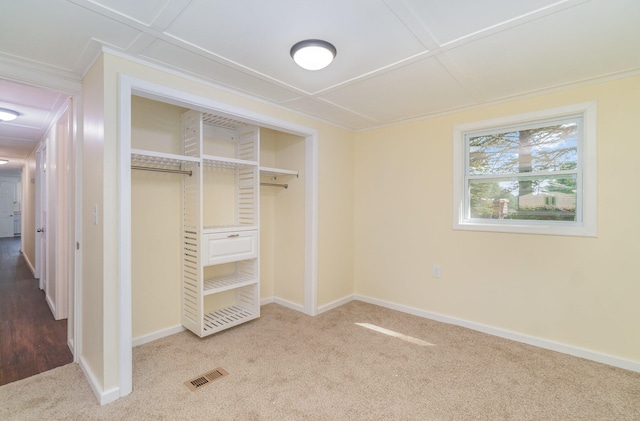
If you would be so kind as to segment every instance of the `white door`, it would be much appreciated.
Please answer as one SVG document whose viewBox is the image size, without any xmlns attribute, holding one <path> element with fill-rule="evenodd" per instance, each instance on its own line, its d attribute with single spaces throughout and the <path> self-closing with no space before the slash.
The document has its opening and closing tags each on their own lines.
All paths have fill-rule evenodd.
<svg viewBox="0 0 640 421">
<path fill-rule="evenodd" d="M 16 199 L 16 185 L 12 182 L 0 182 L 0 237 L 14 237 L 14 221 L 13 210 L 14 202 Z"/>
<path fill-rule="evenodd" d="M 46 287 L 46 241 L 47 201 L 46 161 L 46 148 L 41 148 L 36 154 L 36 236 L 35 241 L 36 247 L 36 261 L 35 274 L 39 281 L 39 287 L 44 290 Z"/>
</svg>

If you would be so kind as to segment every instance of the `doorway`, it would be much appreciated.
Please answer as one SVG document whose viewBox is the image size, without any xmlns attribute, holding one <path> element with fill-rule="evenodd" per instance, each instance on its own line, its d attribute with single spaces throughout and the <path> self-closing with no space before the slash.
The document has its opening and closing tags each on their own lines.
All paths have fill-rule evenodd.
<svg viewBox="0 0 640 421">
<path fill-rule="evenodd" d="M 52 355 L 59 355 L 57 349 L 66 349 L 69 357 L 58 365 L 73 361 L 75 352 L 74 293 L 75 286 L 74 227 L 76 158 L 73 143 L 77 141 L 75 119 L 75 93 L 69 94 L 46 88 L 47 82 L 40 80 L 35 88 L 28 80 L 12 84 L 13 102 L 5 97 L 5 103 L 28 104 L 24 114 L 34 135 L 28 139 L 38 147 L 30 153 L 16 148 L 14 153 L 12 143 L 4 143 L 6 136 L 0 139 L 0 144 L 12 156 L 27 156 L 21 160 L 22 169 L 17 168 L 19 202 L 13 208 L 20 211 L 20 228 L 13 230 L 18 233 L 11 243 L 2 248 L 0 259 L 10 259 L 20 277 L 6 281 L 21 287 L 34 283 L 35 295 L 46 312 L 37 309 L 36 303 L 22 303 L 23 295 L 7 294 L 3 296 L 9 304 L 5 308 L 23 309 L 12 316 L 1 312 L 12 320 L 3 319 L 4 325 L 16 328 L 21 340 L 33 339 L 33 346 L 46 361 L 54 363 L 53 367 L 30 360 L 26 354 L 17 359 L 28 366 L 54 368 L 56 359 Z M 32 113 L 41 112 L 38 103 L 51 115 L 37 130 L 29 124 L 43 120 L 34 118 Z M 46 326 L 49 321 L 28 316 L 33 313 L 44 314 L 56 325 L 55 334 L 37 330 Z M 57 279 L 60 283 L 55 285 L 50 282 Z"/>
<path fill-rule="evenodd" d="M 15 233 L 14 214 L 14 205 L 16 202 L 16 189 L 17 181 L 0 181 L 0 238 L 13 237 Z"/>
</svg>

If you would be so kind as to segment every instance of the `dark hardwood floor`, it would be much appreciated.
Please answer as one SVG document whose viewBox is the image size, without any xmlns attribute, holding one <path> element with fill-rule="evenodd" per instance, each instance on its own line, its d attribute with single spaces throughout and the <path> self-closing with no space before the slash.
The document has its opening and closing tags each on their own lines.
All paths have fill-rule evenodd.
<svg viewBox="0 0 640 421">
<path fill-rule="evenodd" d="M 73 357 L 67 345 L 67 320 L 55 321 L 46 302 L 44 292 L 38 288 L 38 281 L 32 275 L 20 251 L 20 238 L 0 238 L 0 385 L 10 383 L 72 362 Z"/>
</svg>

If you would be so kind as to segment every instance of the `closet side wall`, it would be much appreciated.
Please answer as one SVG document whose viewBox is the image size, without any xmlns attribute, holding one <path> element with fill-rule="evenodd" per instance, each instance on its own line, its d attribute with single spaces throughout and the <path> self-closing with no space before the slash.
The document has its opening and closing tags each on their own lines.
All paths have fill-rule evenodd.
<svg viewBox="0 0 640 421">
<path fill-rule="evenodd" d="M 181 295 L 181 275 L 180 234 L 182 175 L 155 172 L 132 170 L 131 174 L 132 214 L 132 337 L 136 338 L 180 325 Z M 175 154 L 180 153 L 180 115 L 184 112 L 183 108 L 138 97 L 132 97 L 132 148 L 156 151 Z"/>
<path fill-rule="evenodd" d="M 261 176 L 262 183 L 287 184 L 288 188 L 265 186 L 261 187 L 261 298 L 278 298 L 303 307 L 304 301 L 305 202 L 304 168 L 305 164 L 305 142 L 304 138 L 277 131 L 261 128 L 261 151 L 260 162 L 262 167 L 278 168 L 299 171 L 299 177 L 283 175 L 273 179 L 268 176 Z"/>
<path fill-rule="evenodd" d="M 304 301 L 305 229 L 305 142 L 303 138 L 278 131 L 276 145 L 276 168 L 291 169 L 299 171 L 299 177 L 289 177 L 281 182 L 285 182 L 289 185 L 287 189 L 278 189 L 275 206 L 275 285 L 275 296 L 302 306 Z"/>
<path fill-rule="evenodd" d="M 261 300 L 274 297 L 275 293 L 274 287 L 275 281 L 275 213 L 276 193 L 280 190 L 272 187 L 260 187 L 260 278 L 261 282 L 260 291 L 260 296 Z M 276 167 L 276 132 L 271 130 L 261 129 L 260 156 L 260 162 L 261 166 L 272 167 Z"/>
</svg>

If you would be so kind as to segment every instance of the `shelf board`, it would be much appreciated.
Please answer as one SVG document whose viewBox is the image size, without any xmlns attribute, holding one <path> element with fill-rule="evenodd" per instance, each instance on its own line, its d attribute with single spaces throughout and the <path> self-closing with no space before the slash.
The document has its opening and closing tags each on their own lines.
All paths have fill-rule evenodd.
<svg viewBox="0 0 640 421">
<path fill-rule="evenodd" d="M 226 275 L 204 280 L 204 295 L 213 294 L 239 288 L 250 285 L 258 284 L 255 278 L 245 274 L 235 273 Z"/>
<path fill-rule="evenodd" d="M 261 166 L 260 169 L 260 175 L 263 176 L 267 176 L 274 177 L 286 175 L 293 175 L 297 177 L 298 177 L 299 173 L 298 171 L 292 170 L 283 169 L 266 167 Z"/>
<path fill-rule="evenodd" d="M 235 168 L 239 166 L 252 166 L 257 167 L 258 165 L 257 161 L 252 161 L 233 158 L 224 157 L 220 156 L 204 155 L 202 157 L 204 165 L 218 167 Z"/>
<path fill-rule="evenodd" d="M 254 225 L 213 225 L 211 226 L 207 226 L 203 227 L 202 234 L 208 234 L 224 232 L 241 231 L 247 231 L 256 230 L 259 228 Z"/>
<path fill-rule="evenodd" d="M 188 162 L 200 162 L 199 158 L 182 155 L 159 152 L 137 149 L 131 149 L 131 158 L 132 162 L 160 165 L 167 165 L 178 166 L 183 163 Z"/>
<path fill-rule="evenodd" d="M 259 314 L 238 306 L 234 305 L 229 307 L 224 308 L 205 314 L 203 318 L 203 330 L 205 335 L 211 334 L 248 321 L 255 318 L 259 317 Z"/>
</svg>

